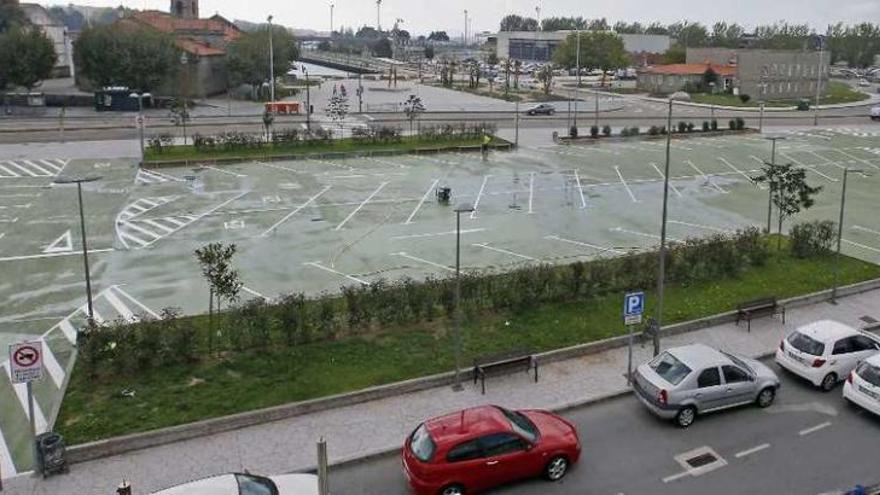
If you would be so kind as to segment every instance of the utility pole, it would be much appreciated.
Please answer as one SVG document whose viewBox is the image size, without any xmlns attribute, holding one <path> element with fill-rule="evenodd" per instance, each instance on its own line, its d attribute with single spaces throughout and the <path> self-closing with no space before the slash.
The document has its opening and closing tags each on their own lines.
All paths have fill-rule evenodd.
<svg viewBox="0 0 880 495">
<path fill-rule="evenodd" d="M 818 109 L 820 100 L 822 80 L 824 45 L 824 37 L 820 35 L 817 37 L 819 46 L 818 71 L 814 115 L 814 126 L 818 126 Z"/>
<path fill-rule="evenodd" d="M 659 265 L 657 286 L 658 300 L 656 322 L 657 320 L 657 330 L 653 336 L 653 355 L 656 356 L 660 353 L 660 331 L 662 328 L 662 316 L 664 297 L 665 273 L 666 249 L 666 230 L 668 207 L 669 178 L 671 157 L 672 116 L 673 110 L 673 101 L 670 97 L 669 103 L 667 127 L 666 160 L 665 159 L 664 181 L 662 213 L 661 228 L 661 237 L 659 253 Z"/>
<path fill-rule="evenodd" d="M 468 41 L 468 10 L 464 8 L 464 25 L 463 44 L 466 48 Z"/>
<path fill-rule="evenodd" d="M 267 19 L 268 23 L 269 45 L 269 71 L 270 79 L 269 83 L 270 95 L 270 101 L 275 101 L 275 89 L 274 66 L 273 32 L 272 23 L 273 16 L 269 15 Z"/>
<path fill-rule="evenodd" d="M 581 80 L 580 67 L 580 34 L 581 32 L 579 28 L 577 31 L 576 63 L 576 86 L 575 91 L 574 114 L 574 127 L 577 128 L 577 120 L 578 108 L 579 92 Z"/>
<path fill-rule="evenodd" d="M 460 301 L 461 286 L 460 281 L 460 217 L 461 213 L 467 213 L 475 211 L 475 208 L 469 204 L 465 204 L 455 207 L 456 221 L 456 255 L 455 278 L 454 308 L 455 340 L 455 370 L 453 391 L 462 391 L 461 378 L 462 340 L 461 332 Z"/>
<path fill-rule="evenodd" d="M 844 215 L 848 173 L 852 172 L 860 174 L 867 177 L 863 170 L 857 169 L 844 168 L 839 216 L 837 242 L 837 247 L 834 266 L 834 276 L 830 302 L 836 304 L 837 294 L 839 283 L 839 278 L 842 237 L 843 233 Z"/>
<path fill-rule="evenodd" d="M 331 38 L 333 37 L 334 27 L 334 9 L 335 5 L 332 1 L 330 4 L 330 34 Z"/>
<path fill-rule="evenodd" d="M 380 12 L 381 4 L 382 0 L 376 0 L 377 10 L 377 31 L 381 33 L 381 23 Z"/>
</svg>

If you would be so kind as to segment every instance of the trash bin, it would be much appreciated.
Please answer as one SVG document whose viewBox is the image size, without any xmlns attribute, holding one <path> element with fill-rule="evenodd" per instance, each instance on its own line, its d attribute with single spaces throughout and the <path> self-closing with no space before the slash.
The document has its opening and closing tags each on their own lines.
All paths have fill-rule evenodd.
<svg viewBox="0 0 880 495">
<path fill-rule="evenodd" d="M 68 466 L 66 458 L 66 447 L 62 436 L 53 432 L 48 432 L 36 436 L 38 464 L 38 468 L 42 473 L 44 478 L 50 475 L 68 472 Z"/>
</svg>

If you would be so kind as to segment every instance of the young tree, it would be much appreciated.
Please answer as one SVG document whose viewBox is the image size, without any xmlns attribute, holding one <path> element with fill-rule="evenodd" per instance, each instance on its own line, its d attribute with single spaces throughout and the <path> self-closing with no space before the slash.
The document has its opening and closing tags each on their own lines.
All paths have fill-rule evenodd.
<svg viewBox="0 0 880 495">
<path fill-rule="evenodd" d="M 24 87 L 29 92 L 43 80 L 49 77 L 57 59 L 52 41 L 40 30 L 35 28 L 25 28 L 15 26 L 0 35 L 0 81 Z"/>
<path fill-rule="evenodd" d="M 327 116 L 331 118 L 334 122 L 338 122 L 340 129 L 340 136 L 344 129 L 344 122 L 349 110 L 349 105 L 347 95 L 341 92 L 334 92 L 329 101 L 328 105 L 325 109 Z"/>
<path fill-rule="evenodd" d="M 513 65 L 514 71 L 514 87 L 517 91 L 519 88 L 519 78 L 521 71 L 522 61 L 518 60 L 515 60 Z"/>
<path fill-rule="evenodd" d="M 232 83 L 251 85 L 254 98 L 257 97 L 259 88 L 269 80 L 269 31 L 265 26 L 258 30 L 247 33 L 229 45 L 227 49 L 227 67 Z M 283 26 L 272 25 L 273 53 L 273 71 L 276 77 L 281 77 L 289 71 L 292 64 L 299 54 L 294 36 Z"/>
<path fill-rule="evenodd" d="M 580 67 L 588 69 L 599 69 L 603 71 L 602 85 L 604 85 L 606 72 L 628 66 L 630 61 L 623 44 L 622 40 L 617 34 L 608 32 L 582 32 L 580 36 Z M 578 38 L 577 33 L 571 33 L 557 49 L 554 54 L 554 62 L 568 68 L 576 67 Z"/>
<path fill-rule="evenodd" d="M 209 355 L 212 351 L 212 345 L 214 332 L 213 319 L 215 298 L 217 303 L 217 311 L 219 312 L 222 299 L 232 302 L 237 300 L 242 284 L 237 270 L 233 269 L 231 263 L 236 250 L 235 243 L 226 246 L 221 243 L 212 243 L 194 251 L 195 255 L 201 266 L 202 273 L 209 286 L 209 322 L 208 347 Z"/>
<path fill-rule="evenodd" d="M 775 164 L 765 162 L 761 175 L 753 178 L 756 183 L 765 183 L 769 185 L 772 202 L 777 209 L 778 233 L 780 239 L 783 222 L 803 210 L 808 209 L 814 205 L 815 201 L 813 197 L 822 190 L 821 186 L 814 187 L 809 185 L 806 180 L 806 171 L 802 168 L 797 168 L 790 164 Z M 782 240 L 778 240 L 778 245 Z"/>
<path fill-rule="evenodd" d="M 553 77 L 553 69 L 550 64 L 546 64 L 537 71 L 536 78 L 542 85 L 542 88 L 545 95 L 549 95 L 552 87 Z"/>
<path fill-rule="evenodd" d="M 426 109 L 418 95 L 411 94 L 403 104 L 404 113 L 405 113 L 410 123 L 410 133 L 413 134 L 413 126 L 414 120 L 420 116 Z"/>
<path fill-rule="evenodd" d="M 172 36 L 151 29 L 135 27 L 130 25 L 113 24 L 85 29 L 74 43 L 74 57 L 77 71 L 99 87 L 110 86 L 123 86 L 143 91 L 151 91 L 175 75 L 180 65 L 179 53 Z"/>
<path fill-rule="evenodd" d="M 510 58 L 506 58 L 503 63 L 504 75 L 504 86 L 505 96 L 509 94 L 511 78 L 512 62 Z"/>
<path fill-rule="evenodd" d="M 428 41 L 446 42 L 450 41 L 448 34 L 444 31 L 432 31 L 427 38 Z"/>
</svg>

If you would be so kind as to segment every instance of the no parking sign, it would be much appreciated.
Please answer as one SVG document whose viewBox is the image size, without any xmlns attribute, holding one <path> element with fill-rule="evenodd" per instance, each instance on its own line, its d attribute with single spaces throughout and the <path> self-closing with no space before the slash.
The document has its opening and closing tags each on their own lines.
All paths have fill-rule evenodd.
<svg viewBox="0 0 880 495">
<path fill-rule="evenodd" d="M 13 344 L 9 346 L 10 363 L 10 368 L 12 383 L 25 383 L 40 379 L 43 373 L 42 354 L 42 342 L 28 342 Z"/>
</svg>

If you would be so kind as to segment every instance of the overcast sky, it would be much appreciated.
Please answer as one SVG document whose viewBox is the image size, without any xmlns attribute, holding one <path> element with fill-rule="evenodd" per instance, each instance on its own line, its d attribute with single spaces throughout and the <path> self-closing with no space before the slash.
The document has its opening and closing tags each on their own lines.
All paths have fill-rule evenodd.
<svg viewBox="0 0 880 495">
<path fill-rule="evenodd" d="M 389 28 L 397 18 L 403 19 L 402 27 L 418 35 L 433 30 L 444 30 L 459 37 L 464 28 L 464 9 L 468 9 L 472 32 L 497 30 L 500 18 L 508 13 L 535 16 L 535 6 L 541 6 L 541 18 L 551 16 L 582 16 L 588 18 L 606 17 L 611 23 L 621 20 L 649 23 L 656 20 L 667 23 L 687 18 L 710 24 L 718 20 L 739 23 L 751 27 L 759 23 L 771 23 L 782 19 L 795 23 L 805 22 L 818 27 L 839 21 L 848 23 L 880 21 L 880 0 L 609 0 L 587 2 L 583 0 L 491 0 L 474 2 L 470 0 L 382 0 L 381 13 L 382 26 Z M 275 22 L 292 27 L 328 30 L 330 23 L 330 0 L 200 0 L 201 16 L 206 17 L 218 12 L 230 19 L 262 21 L 270 14 L 274 15 Z M 366 25 L 376 26 L 376 0 L 335 0 L 334 27 Z M 169 10 L 169 0 L 122 0 L 123 4 L 131 8 Z M 98 6 L 117 6 L 120 0 L 71 0 L 75 3 Z"/>
</svg>

